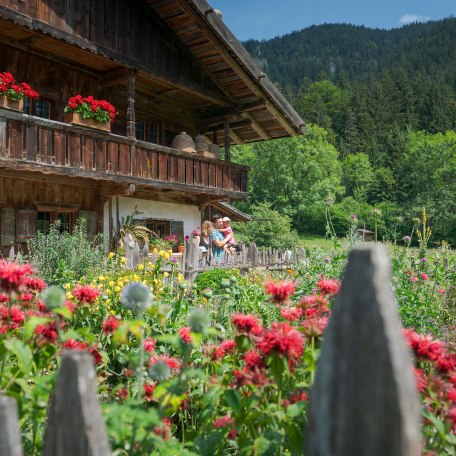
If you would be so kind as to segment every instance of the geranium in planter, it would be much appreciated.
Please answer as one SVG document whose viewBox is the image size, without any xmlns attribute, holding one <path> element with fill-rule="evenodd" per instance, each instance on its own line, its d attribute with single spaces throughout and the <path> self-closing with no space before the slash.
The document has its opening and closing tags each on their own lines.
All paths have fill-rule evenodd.
<svg viewBox="0 0 456 456">
<path fill-rule="evenodd" d="M 65 122 L 81 125 L 91 128 L 100 129 L 106 131 L 110 131 L 110 124 L 115 118 L 115 107 L 105 100 L 96 100 L 91 96 L 83 98 L 81 95 L 76 95 L 75 97 L 71 97 L 64 111 L 65 115 Z"/>
<path fill-rule="evenodd" d="M 27 97 L 34 99 L 39 99 L 39 94 L 29 86 L 31 85 L 24 82 L 17 84 L 13 75 L 9 72 L 0 73 L 0 106 L 1 108 L 19 111 L 23 111 L 23 100 Z"/>
</svg>

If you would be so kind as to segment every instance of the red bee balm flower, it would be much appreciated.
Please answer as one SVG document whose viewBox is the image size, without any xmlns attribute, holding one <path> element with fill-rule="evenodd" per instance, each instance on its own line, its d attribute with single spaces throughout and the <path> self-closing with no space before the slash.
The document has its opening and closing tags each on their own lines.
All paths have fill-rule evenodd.
<svg viewBox="0 0 456 456">
<path fill-rule="evenodd" d="M 97 289 L 90 286 L 87 286 L 77 285 L 73 291 L 72 293 L 80 302 L 84 303 L 91 304 L 95 303 L 96 299 L 97 299 L 100 293 Z"/>
<path fill-rule="evenodd" d="M 338 280 L 330 279 L 321 279 L 317 284 L 318 287 L 320 291 L 323 295 L 332 295 L 337 294 L 340 288 L 340 283 Z"/>
<path fill-rule="evenodd" d="M 258 334 L 262 329 L 260 324 L 258 318 L 252 315 L 236 314 L 231 315 L 232 323 L 235 327 L 239 334 L 248 335 L 251 333 L 254 334 Z"/>
<path fill-rule="evenodd" d="M 116 330 L 120 323 L 118 319 L 114 316 L 113 315 L 109 316 L 107 320 L 104 321 L 102 325 L 102 329 L 103 333 L 107 334 L 111 334 L 112 333 Z"/>
<path fill-rule="evenodd" d="M 234 425 L 235 422 L 234 421 L 229 415 L 225 415 L 215 420 L 213 425 L 214 429 L 225 428 L 230 427 L 228 426 Z"/>
<path fill-rule="evenodd" d="M 190 334 L 190 327 L 183 327 L 179 329 L 179 335 L 182 341 L 185 343 L 191 344 L 192 342 Z"/>
<path fill-rule="evenodd" d="M 259 338 L 257 343 L 257 347 L 264 355 L 273 352 L 286 355 L 291 360 L 297 361 L 301 356 L 303 351 L 303 338 L 301 334 L 287 323 L 273 323 L 270 329 L 265 331 Z"/>
<path fill-rule="evenodd" d="M 292 295 L 294 295 L 296 288 L 296 283 L 292 281 L 285 281 L 277 283 L 270 281 L 265 283 L 265 292 L 271 295 L 271 302 L 280 304 L 287 303 Z"/>
<path fill-rule="evenodd" d="M 149 353 L 153 353 L 155 349 L 156 345 L 156 341 L 153 339 L 149 337 L 144 342 L 144 350 Z"/>
<path fill-rule="evenodd" d="M 33 270 L 31 266 L 27 264 L 20 264 L 8 262 L 0 260 L 0 288 L 8 292 L 11 291 L 17 291 L 21 290 L 26 287 L 25 276 L 33 274 Z"/>
</svg>

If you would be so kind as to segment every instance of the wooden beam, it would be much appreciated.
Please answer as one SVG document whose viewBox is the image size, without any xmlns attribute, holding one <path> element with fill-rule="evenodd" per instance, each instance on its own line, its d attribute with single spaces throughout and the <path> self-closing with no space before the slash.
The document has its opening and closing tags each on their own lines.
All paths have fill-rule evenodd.
<svg viewBox="0 0 456 456">
<path fill-rule="evenodd" d="M 104 197 L 123 196 L 130 196 L 134 194 L 136 189 L 135 184 L 129 183 L 104 183 L 99 186 L 100 195 Z"/>
<path fill-rule="evenodd" d="M 112 86 L 118 84 L 124 84 L 132 73 L 132 69 L 125 67 L 119 66 L 111 70 L 106 71 L 102 74 L 102 78 L 100 84 L 101 86 L 106 87 Z"/>
<path fill-rule="evenodd" d="M 243 113 L 242 116 L 251 120 L 251 123 L 252 127 L 258 134 L 262 139 L 267 140 L 271 139 L 270 135 L 269 134 L 254 117 L 252 114 L 248 113 Z"/>
<path fill-rule="evenodd" d="M 230 124 L 228 120 L 225 120 L 224 127 L 224 140 L 225 156 L 225 160 L 228 162 L 232 161 L 231 160 L 231 152 L 230 147 L 231 149 L 230 134 Z"/>
<path fill-rule="evenodd" d="M 244 142 L 244 140 L 232 129 L 231 128 L 230 135 L 231 137 L 236 144 L 243 144 Z"/>
<path fill-rule="evenodd" d="M 265 102 L 262 98 L 250 103 L 239 104 L 229 107 L 217 109 L 208 110 L 204 110 L 201 115 L 200 120 L 203 122 L 210 122 L 214 120 L 219 120 L 220 118 L 224 118 L 228 116 L 240 114 L 240 113 L 261 110 L 265 108 Z"/>
<path fill-rule="evenodd" d="M 251 120 L 249 119 L 243 119 L 238 121 L 232 122 L 230 122 L 230 128 L 234 129 L 239 128 L 246 127 L 251 125 Z M 207 131 L 211 132 L 218 131 L 224 131 L 225 127 L 225 122 L 211 126 L 210 128 L 203 128 L 202 131 Z"/>
<path fill-rule="evenodd" d="M 267 102 L 266 105 L 269 111 L 273 114 L 276 119 L 285 130 L 292 136 L 296 134 L 295 129 L 291 128 L 289 123 L 271 102 Z"/>
<path fill-rule="evenodd" d="M 127 136 L 130 138 L 136 138 L 136 131 L 135 108 L 135 76 L 133 72 L 128 75 L 127 90 Z"/>
</svg>

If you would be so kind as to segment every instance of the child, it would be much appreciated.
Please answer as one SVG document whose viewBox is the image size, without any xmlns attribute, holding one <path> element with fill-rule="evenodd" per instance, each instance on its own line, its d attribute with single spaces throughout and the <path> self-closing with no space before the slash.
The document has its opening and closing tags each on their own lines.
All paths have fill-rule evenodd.
<svg viewBox="0 0 456 456">
<path fill-rule="evenodd" d="M 223 228 L 217 229 L 224 235 L 225 239 L 227 236 L 231 234 L 232 236 L 230 240 L 228 242 L 226 246 L 229 248 L 234 248 L 239 253 L 240 249 L 234 238 L 234 234 L 231 226 L 230 225 L 231 221 L 229 217 L 224 217 L 222 220 L 223 224 Z"/>
</svg>

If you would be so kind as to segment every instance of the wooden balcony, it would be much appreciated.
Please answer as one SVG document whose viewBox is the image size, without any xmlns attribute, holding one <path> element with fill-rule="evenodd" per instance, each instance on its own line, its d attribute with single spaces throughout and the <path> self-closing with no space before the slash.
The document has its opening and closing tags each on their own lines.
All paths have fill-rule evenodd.
<svg viewBox="0 0 456 456">
<path fill-rule="evenodd" d="M 0 168 L 7 168 L 19 171 L 28 171 L 90 179 L 132 184 L 146 188 L 162 189 L 241 199 L 247 197 L 247 179 L 248 167 L 220 160 L 212 159 L 182 152 L 178 150 L 125 137 L 27 115 L 17 112 L 0 109 Z"/>
</svg>

